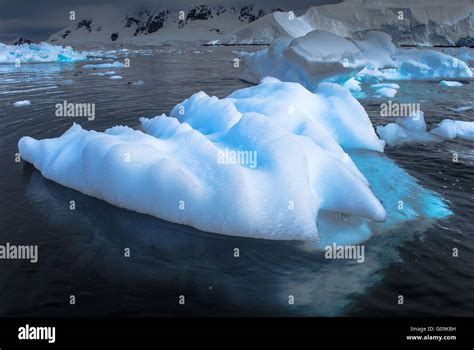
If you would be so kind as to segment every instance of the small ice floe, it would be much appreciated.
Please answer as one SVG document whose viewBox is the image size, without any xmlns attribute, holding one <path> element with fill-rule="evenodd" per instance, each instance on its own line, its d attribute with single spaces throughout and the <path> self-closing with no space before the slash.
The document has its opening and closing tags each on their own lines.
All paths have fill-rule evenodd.
<svg viewBox="0 0 474 350">
<path fill-rule="evenodd" d="M 453 108 L 450 107 L 446 108 L 452 111 L 461 113 L 472 109 L 474 108 L 474 104 L 472 105 L 470 105 Z"/>
<path fill-rule="evenodd" d="M 124 63 L 117 61 L 115 61 L 111 63 L 92 64 L 87 64 L 83 66 L 83 68 L 88 69 L 107 68 L 121 68 L 125 66 Z"/>
<path fill-rule="evenodd" d="M 439 123 L 437 127 L 431 130 L 431 133 L 437 135 L 446 139 L 452 139 L 457 138 L 469 140 L 474 140 L 474 122 L 460 121 L 453 120 L 449 119 L 445 119 L 440 123 Z"/>
<path fill-rule="evenodd" d="M 439 82 L 439 85 L 446 87 L 458 87 L 463 86 L 463 83 L 456 81 L 449 81 L 443 80 Z"/>
<path fill-rule="evenodd" d="M 374 84 L 370 85 L 371 88 L 376 89 L 386 88 L 395 89 L 397 90 L 401 88 L 400 87 L 398 84 L 394 83 L 376 83 L 378 84 Z"/>
<path fill-rule="evenodd" d="M 140 85 L 144 85 L 144 81 L 142 80 L 138 80 L 133 82 L 129 82 L 126 84 L 131 85 L 135 85 L 133 86 Z"/>
<path fill-rule="evenodd" d="M 426 131 L 426 124 L 424 118 L 424 113 L 421 111 L 411 113 L 408 117 L 403 117 L 397 118 L 395 123 L 390 123 L 384 126 L 378 126 L 376 130 L 381 139 L 385 141 L 386 145 L 392 146 L 410 142 L 435 142 L 443 140 L 435 135 L 431 134 Z"/>
<path fill-rule="evenodd" d="M 115 76 L 112 76 L 108 79 L 116 80 L 124 78 L 123 77 L 119 75 L 113 75 Z"/>
<path fill-rule="evenodd" d="M 108 71 L 106 72 L 100 72 L 90 73 L 89 75 L 103 76 L 110 75 L 114 75 L 117 73 L 114 71 Z"/>
<path fill-rule="evenodd" d="M 376 97 L 382 97 L 393 98 L 397 94 L 398 90 L 393 88 L 386 87 L 382 87 L 382 88 L 376 90 L 375 93 Z"/>
<path fill-rule="evenodd" d="M 15 108 L 16 107 L 19 107 L 31 105 L 31 101 L 29 100 L 20 100 L 22 101 L 18 101 L 14 103 Z"/>
</svg>

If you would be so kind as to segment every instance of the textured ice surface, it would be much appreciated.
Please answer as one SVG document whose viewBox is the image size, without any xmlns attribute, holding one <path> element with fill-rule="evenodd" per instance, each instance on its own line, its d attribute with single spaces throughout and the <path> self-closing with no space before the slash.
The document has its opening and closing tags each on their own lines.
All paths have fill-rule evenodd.
<svg viewBox="0 0 474 350">
<path fill-rule="evenodd" d="M 66 62 L 86 60 L 87 58 L 85 53 L 79 52 L 72 49 L 71 47 L 67 46 L 66 47 L 48 44 L 43 42 L 39 44 L 7 45 L 0 43 L 0 63 L 7 63 L 14 64 L 19 62 L 24 63 L 53 62 Z"/>
<path fill-rule="evenodd" d="M 223 100 L 200 92 L 174 107 L 169 116 L 163 115 L 151 119 L 141 118 L 142 132 L 121 126 L 114 127 L 103 132 L 87 131 L 75 124 L 59 138 L 39 140 L 24 136 L 18 143 L 21 157 L 31 163 L 48 179 L 118 206 L 210 232 L 256 238 L 317 241 L 319 245 L 329 241 L 356 242 L 366 239 L 375 232 L 373 222 L 386 220 L 394 224 L 424 216 L 437 219 L 436 213 L 430 216 L 424 201 L 432 202 L 434 195 L 425 191 L 394 165 L 390 168 L 383 164 L 391 163 L 382 155 L 383 144 L 376 135 L 365 111 L 346 89 L 331 83 L 320 84 L 314 95 L 299 84 L 282 82 L 268 78 L 260 85 L 236 91 Z M 396 198 L 407 198 L 411 211 L 388 218 L 380 199 L 392 206 L 395 199 L 390 197 L 391 188 L 396 188 Z M 382 164 L 379 170 L 360 171 L 350 156 L 364 152 L 357 161 L 367 167 Z M 370 187 L 391 183 L 389 189 L 378 188 L 378 199 Z M 400 185 L 400 181 L 413 182 L 408 192 Z M 437 199 L 436 209 L 445 208 L 441 200 Z"/>
</svg>

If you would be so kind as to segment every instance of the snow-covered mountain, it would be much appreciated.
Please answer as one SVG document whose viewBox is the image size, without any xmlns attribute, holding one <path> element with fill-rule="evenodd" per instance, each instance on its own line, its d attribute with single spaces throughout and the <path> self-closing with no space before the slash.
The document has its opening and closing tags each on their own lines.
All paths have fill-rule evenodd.
<svg viewBox="0 0 474 350">
<path fill-rule="evenodd" d="M 9 43 L 11 45 L 18 45 L 29 44 L 33 43 L 33 41 L 20 36 L 16 38 Z"/>
<path fill-rule="evenodd" d="M 180 10 L 158 9 L 143 10 L 137 13 L 120 15 L 107 13 L 103 14 L 99 13 L 93 16 L 77 18 L 66 28 L 52 35 L 49 39 L 49 43 L 60 44 L 77 44 L 110 43 L 114 42 L 121 43 L 154 44 L 181 41 L 200 41 L 204 42 L 222 39 L 223 36 L 268 14 L 279 9 L 268 8 L 264 9 L 252 5 L 240 6 L 221 6 L 199 5 Z"/>
<path fill-rule="evenodd" d="M 402 45 L 453 46 L 474 46 L 474 0 L 424 0 L 420 1 L 410 0 L 347 0 L 342 3 L 332 5 L 314 6 L 310 8 L 301 16 L 293 16 L 291 12 L 275 12 L 267 15 L 225 36 L 220 40 L 218 44 L 268 44 L 276 38 L 283 36 L 300 37 L 315 29 L 322 29 L 344 37 L 357 38 L 359 34 L 369 30 L 376 30 L 383 31 L 391 35 L 395 43 Z"/>
</svg>

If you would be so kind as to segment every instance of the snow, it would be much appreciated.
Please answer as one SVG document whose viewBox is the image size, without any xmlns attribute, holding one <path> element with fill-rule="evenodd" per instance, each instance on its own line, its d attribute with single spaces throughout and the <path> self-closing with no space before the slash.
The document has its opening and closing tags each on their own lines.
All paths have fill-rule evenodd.
<svg viewBox="0 0 474 350">
<path fill-rule="evenodd" d="M 442 137 L 446 139 L 450 139 L 459 138 L 467 140 L 474 140 L 474 122 L 461 121 L 457 121 L 449 119 L 445 119 L 434 128 L 431 133 Z"/>
<path fill-rule="evenodd" d="M 18 101 L 14 103 L 15 108 L 16 107 L 19 107 L 31 105 L 31 101 L 29 100 L 20 100 L 22 101 Z"/>
<path fill-rule="evenodd" d="M 117 61 L 110 63 L 88 64 L 84 65 L 83 68 L 88 69 L 110 68 L 121 68 L 125 66 L 124 63 Z"/>
<path fill-rule="evenodd" d="M 236 91 L 223 100 L 200 92 L 174 107 L 169 116 L 163 115 L 151 119 L 141 118 L 143 132 L 120 126 L 114 127 L 103 132 L 87 131 L 75 124 L 59 138 L 41 140 L 25 137 L 18 141 L 21 157 L 31 163 L 47 178 L 115 205 L 175 222 L 192 226 L 205 231 L 231 235 L 272 239 L 317 240 L 319 236 L 317 223 L 319 211 L 337 213 L 379 221 L 385 219 L 385 210 L 371 191 L 367 180 L 355 166 L 346 150 L 363 150 L 380 152 L 382 147 L 363 108 L 346 89 L 330 83 L 322 84 L 314 95 L 298 84 L 281 82 L 275 79 L 267 79 L 260 85 Z M 235 154 L 248 155 L 243 161 L 235 162 Z M 234 158 L 222 158 L 222 154 L 234 154 Z"/>
<path fill-rule="evenodd" d="M 44 43 L 37 44 L 7 45 L 0 43 L 0 63 L 14 64 L 18 63 L 34 63 L 57 62 L 69 62 L 86 60 L 87 58 L 85 53 L 73 50 L 71 47 L 67 46 L 66 47 L 48 44 L 43 42 Z"/>
<path fill-rule="evenodd" d="M 221 38 L 220 43 L 225 44 L 269 44 L 274 40 L 285 36 L 293 38 L 300 37 L 316 29 L 325 30 L 347 38 L 358 39 L 360 34 L 369 31 L 382 31 L 392 36 L 396 45 L 435 46 L 448 46 L 463 45 L 461 41 L 474 37 L 474 28 L 472 24 L 474 13 L 474 5 L 471 1 L 455 0 L 448 2 L 440 0 L 415 1 L 409 0 L 386 1 L 374 0 L 347 0 L 336 4 L 310 7 L 305 13 L 292 19 L 289 12 L 275 12 L 267 15 Z M 404 15 L 403 21 L 398 18 L 400 9 Z"/>
<path fill-rule="evenodd" d="M 47 41 L 54 43 L 65 43 L 77 45 L 130 44 L 144 46 L 183 43 L 205 43 L 211 41 L 215 42 L 222 38 L 224 33 L 229 33 L 240 28 L 245 24 L 263 14 L 269 13 L 273 5 L 269 4 L 262 8 L 240 4 L 202 4 L 189 2 L 175 5 L 155 2 L 150 2 L 148 7 L 142 6 L 133 10 L 129 7 L 107 6 L 84 9 L 77 13 L 78 17 L 65 28 L 52 35 Z M 180 20 L 180 11 L 184 11 L 185 20 Z"/>
<path fill-rule="evenodd" d="M 381 139 L 385 141 L 387 146 L 392 146 L 412 142 L 437 142 L 442 140 L 438 136 L 431 134 L 426 131 L 426 124 L 424 118 L 424 113 L 421 111 L 411 113 L 408 117 L 401 117 L 397 118 L 395 123 L 390 123 L 384 126 L 378 126 L 376 130 Z"/>
<path fill-rule="evenodd" d="M 460 82 L 454 81 L 449 81 L 444 80 L 440 81 L 439 85 L 447 87 L 459 87 L 464 85 Z"/>
<path fill-rule="evenodd" d="M 122 79 L 124 77 L 117 75 L 112 75 L 114 76 L 110 76 L 109 79 L 116 80 Z"/>
</svg>

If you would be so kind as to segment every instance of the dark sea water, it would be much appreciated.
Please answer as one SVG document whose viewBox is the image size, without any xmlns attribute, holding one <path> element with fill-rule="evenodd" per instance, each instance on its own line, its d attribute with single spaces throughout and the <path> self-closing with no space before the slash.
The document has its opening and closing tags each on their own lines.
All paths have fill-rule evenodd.
<svg viewBox="0 0 474 350">
<path fill-rule="evenodd" d="M 387 234 L 375 235 L 366 242 L 366 264 L 346 260 L 327 261 L 323 252 L 302 247 L 302 243 L 249 239 L 211 234 L 119 208 L 56 184 L 44 178 L 30 164 L 14 162 L 19 138 L 26 135 L 38 138 L 58 137 L 75 121 L 87 129 L 101 130 L 120 124 L 138 128 L 138 117 L 168 113 L 174 105 L 201 89 L 220 98 L 248 84 L 237 79 L 243 69 L 232 66 L 235 55 L 230 47 L 166 47 L 130 55 L 131 69 L 113 69 L 124 79 L 111 81 L 107 76 L 91 76 L 92 71 L 81 68 L 84 63 L 55 64 L 25 64 L 19 69 L 0 64 L 0 244 L 38 244 L 39 262 L 0 260 L 0 316 L 316 316 L 327 315 L 372 316 L 474 316 L 474 143 L 460 140 L 433 144 L 401 146 L 387 149 L 385 154 L 418 180 L 419 184 L 442 195 L 453 213 L 448 219 L 432 223 L 413 222 Z M 421 103 L 428 126 L 447 118 L 474 121 L 474 110 L 459 113 L 446 109 L 474 102 L 474 85 L 472 81 L 459 88 L 441 88 L 434 82 L 402 82 L 400 92 L 393 101 Z M 95 121 L 55 117 L 54 104 L 64 101 L 97 104 Z M 388 123 L 393 120 L 378 117 L 381 100 L 361 100 L 375 125 Z M 13 102 L 26 99 L 31 100 L 31 106 L 14 107 Z M 186 305 L 178 305 L 179 295 L 185 295 Z M 76 201 L 76 210 L 69 210 L 70 200 Z M 404 305 L 397 304 L 398 295 L 404 295 Z M 459 248 L 459 257 L 453 257 L 452 248 Z M 76 297 L 76 305 L 69 304 L 71 294 Z M 239 248 L 241 257 L 234 257 L 234 248 Z M 126 84 L 143 79 L 144 85 Z M 459 155 L 458 163 L 452 161 L 453 152 Z M 72 79 L 74 84 L 65 86 L 62 81 Z M 288 303 L 289 295 L 295 298 L 294 306 Z M 124 257 L 124 250 L 128 248 L 132 256 Z"/>
</svg>

